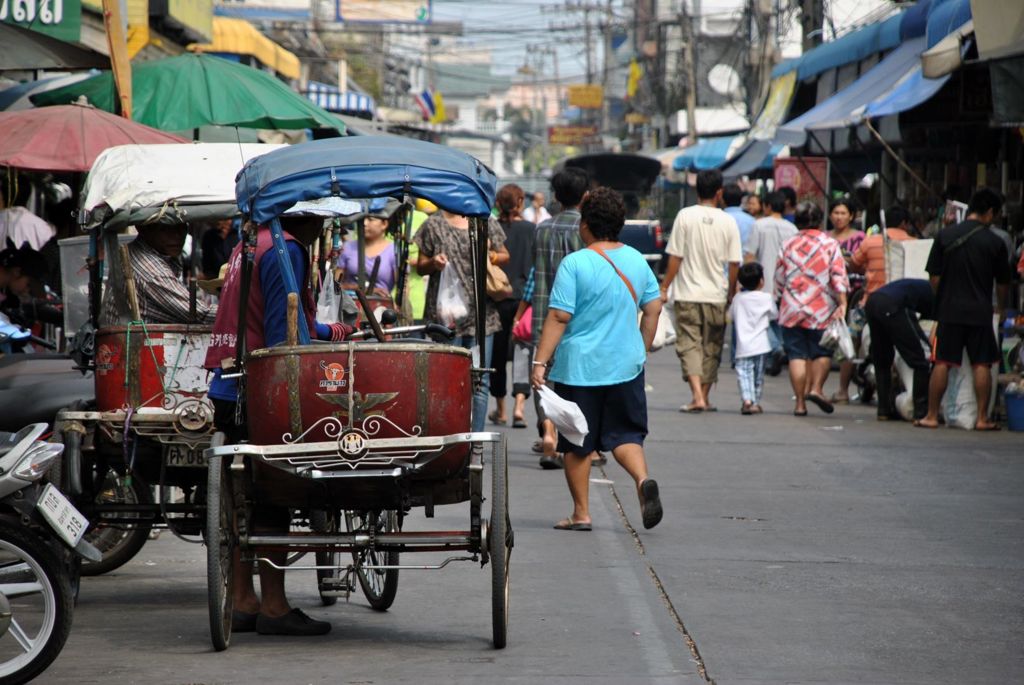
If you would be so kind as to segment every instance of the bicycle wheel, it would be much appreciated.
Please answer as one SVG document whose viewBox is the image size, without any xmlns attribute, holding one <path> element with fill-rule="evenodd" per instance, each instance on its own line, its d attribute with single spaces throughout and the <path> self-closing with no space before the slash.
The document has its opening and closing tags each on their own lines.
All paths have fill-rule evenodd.
<svg viewBox="0 0 1024 685">
<path fill-rule="evenodd" d="M 396 566 L 399 562 L 399 552 L 390 550 L 365 549 L 353 553 L 355 568 L 360 585 L 372 609 L 385 612 L 393 603 L 397 592 L 399 572 L 395 569 L 365 568 L 381 566 Z M 396 511 L 346 512 L 346 523 L 348 532 L 364 531 L 374 528 L 377 533 L 398 532 L 400 528 Z"/>
</svg>

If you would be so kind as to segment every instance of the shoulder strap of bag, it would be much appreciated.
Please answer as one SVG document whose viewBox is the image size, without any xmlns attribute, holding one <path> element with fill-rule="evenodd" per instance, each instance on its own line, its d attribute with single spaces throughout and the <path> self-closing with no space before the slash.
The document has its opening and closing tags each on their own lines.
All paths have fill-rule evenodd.
<svg viewBox="0 0 1024 685">
<path fill-rule="evenodd" d="M 634 288 L 630 281 L 601 248 L 592 245 L 587 248 L 595 251 L 609 263 L 627 287 L 632 298 L 635 304 L 639 302 Z"/>
<path fill-rule="evenodd" d="M 977 233 L 988 227 L 984 224 L 979 222 L 979 224 L 962 236 L 944 248 L 943 254 L 949 254 L 963 245 L 972 237 Z"/>
</svg>

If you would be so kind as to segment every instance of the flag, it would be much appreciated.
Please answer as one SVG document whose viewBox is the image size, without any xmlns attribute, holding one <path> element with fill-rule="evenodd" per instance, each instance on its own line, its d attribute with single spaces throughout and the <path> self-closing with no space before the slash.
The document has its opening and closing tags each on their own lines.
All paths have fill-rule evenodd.
<svg viewBox="0 0 1024 685">
<path fill-rule="evenodd" d="M 447 121 L 445 106 L 442 94 L 438 91 L 433 93 L 433 97 L 434 111 L 433 115 L 430 119 L 430 123 L 443 123 Z"/>
<path fill-rule="evenodd" d="M 626 97 L 631 98 L 635 97 L 643 71 L 635 58 L 630 60 L 626 90 Z"/>
<path fill-rule="evenodd" d="M 432 121 L 435 115 L 435 105 L 433 97 L 429 90 L 424 90 L 414 95 L 414 99 L 421 112 L 424 121 Z"/>
</svg>

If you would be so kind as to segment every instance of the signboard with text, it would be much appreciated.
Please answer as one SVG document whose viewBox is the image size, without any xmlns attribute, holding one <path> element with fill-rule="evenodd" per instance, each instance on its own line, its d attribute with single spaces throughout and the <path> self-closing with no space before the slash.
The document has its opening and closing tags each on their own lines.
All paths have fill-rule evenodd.
<svg viewBox="0 0 1024 685">
<path fill-rule="evenodd" d="M 598 140 L 599 133 L 598 126 L 594 125 L 565 125 L 563 126 L 554 126 L 548 127 L 548 143 L 552 145 L 578 146 L 587 144 Z"/>
<path fill-rule="evenodd" d="M 430 23 L 432 16 L 432 7 L 431 0 L 337 0 L 336 10 L 337 20 L 343 23 L 373 23 L 384 24 L 407 23 Z"/>
<path fill-rule="evenodd" d="M 40 32 L 63 41 L 75 42 L 80 39 L 81 25 L 81 0 L 0 0 L 0 21 Z"/>
<path fill-rule="evenodd" d="M 579 84 L 577 85 L 569 85 L 567 89 L 568 95 L 568 105 L 571 107 L 577 107 L 581 109 L 601 109 L 603 106 L 604 94 L 602 86 L 594 84 Z"/>
<path fill-rule="evenodd" d="M 791 186 L 796 193 L 797 202 L 809 201 L 815 203 L 827 213 L 828 204 L 826 194 L 829 178 L 829 159 L 823 157 L 783 158 L 777 157 L 774 161 L 774 183 L 776 189 L 785 186 Z"/>
</svg>

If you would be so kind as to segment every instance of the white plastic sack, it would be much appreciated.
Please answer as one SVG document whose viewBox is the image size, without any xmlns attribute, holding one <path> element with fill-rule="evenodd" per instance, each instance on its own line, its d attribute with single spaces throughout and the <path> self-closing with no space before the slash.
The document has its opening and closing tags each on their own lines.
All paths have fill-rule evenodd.
<svg viewBox="0 0 1024 685">
<path fill-rule="evenodd" d="M 962 358 L 960 368 L 950 368 L 946 393 L 943 397 L 941 405 L 944 418 L 948 427 L 955 427 L 973 431 L 978 420 L 978 409 L 973 380 L 973 369 L 970 359 L 965 350 Z M 995 406 L 997 384 L 993 382 L 988 404 L 989 409 Z M 998 374 L 999 362 L 992 365 L 991 371 L 993 379 Z M 997 332 L 997 320 L 993 316 L 993 332 Z"/>
<path fill-rule="evenodd" d="M 468 307 L 463 295 L 460 279 L 453 266 L 449 264 L 439 274 L 439 284 L 437 300 L 437 311 L 442 323 L 450 327 L 454 324 L 468 315 Z"/>
<path fill-rule="evenodd" d="M 845 320 L 835 318 L 830 321 L 822 335 L 820 343 L 823 347 L 834 349 L 838 348 L 845 359 L 850 360 L 855 359 L 855 350 L 851 334 Z"/>
<path fill-rule="evenodd" d="M 317 313 L 316 320 L 322 323 L 335 323 L 339 321 L 339 310 L 341 299 L 336 286 L 332 279 L 328 278 L 322 285 L 321 291 L 317 303 Z"/>
<path fill-rule="evenodd" d="M 553 390 L 547 386 L 541 386 L 538 391 L 540 405 L 546 418 L 552 421 L 559 433 L 574 445 L 581 446 L 589 431 L 586 419 L 576 403 L 563 399 Z"/>
<path fill-rule="evenodd" d="M 674 322 L 673 309 L 671 304 L 666 303 L 663 307 L 659 316 L 656 332 L 651 345 L 650 351 L 656 351 L 667 345 L 673 345 L 677 338 Z"/>
</svg>

